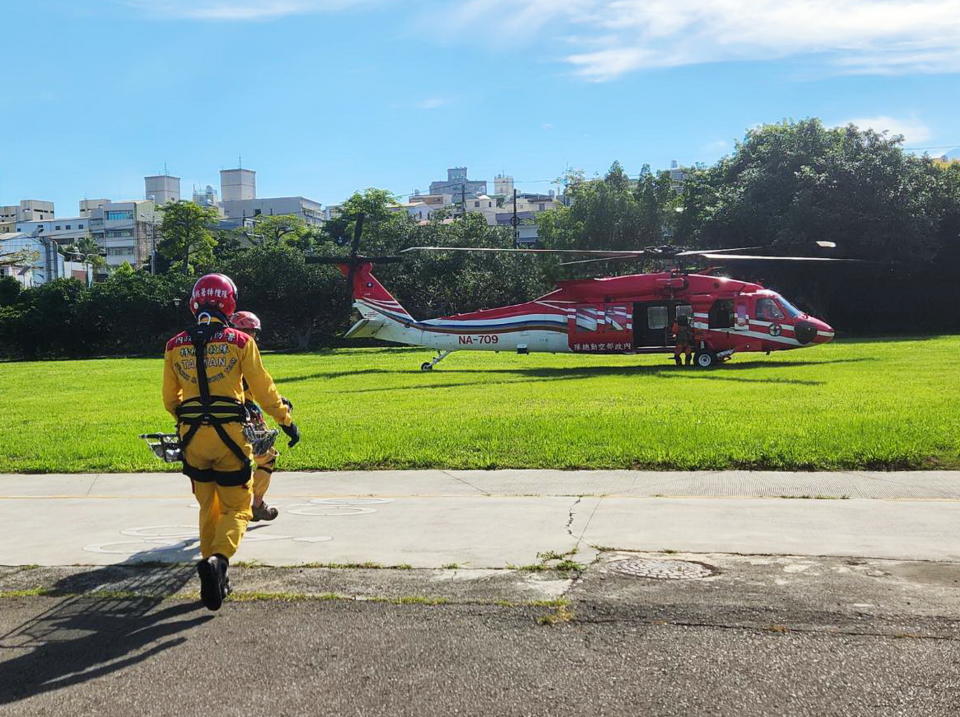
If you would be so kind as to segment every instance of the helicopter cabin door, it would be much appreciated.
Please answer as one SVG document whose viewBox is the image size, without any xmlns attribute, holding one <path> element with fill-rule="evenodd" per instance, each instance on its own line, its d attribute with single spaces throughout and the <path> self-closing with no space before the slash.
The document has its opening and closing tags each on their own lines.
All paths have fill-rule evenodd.
<svg viewBox="0 0 960 717">
<path fill-rule="evenodd" d="M 690 316 L 693 308 L 688 304 L 681 303 L 676 301 L 634 303 L 633 322 L 634 329 L 633 336 L 634 348 L 649 347 L 664 347 L 674 345 L 675 341 L 672 330 L 673 325 L 678 316 Z"/>
<path fill-rule="evenodd" d="M 632 348 L 632 339 L 633 329 L 631 308 L 629 304 L 586 304 L 577 306 L 568 320 L 568 343 L 572 352 L 605 353 L 628 351 Z"/>
</svg>

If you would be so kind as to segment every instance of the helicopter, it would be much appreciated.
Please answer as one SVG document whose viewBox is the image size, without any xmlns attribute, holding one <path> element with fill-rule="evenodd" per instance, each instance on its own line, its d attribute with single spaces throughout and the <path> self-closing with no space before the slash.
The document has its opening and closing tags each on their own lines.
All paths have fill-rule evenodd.
<svg viewBox="0 0 960 717">
<path fill-rule="evenodd" d="M 496 252 L 555 255 L 577 255 L 588 258 L 562 262 L 560 266 L 581 265 L 593 262 L 648 259 L 675 263 L 672 269 L 649 273 L 558 281 L 554 291 L 524 303 L 417 321 L 372 274 L 373 264 L 400 261 L 402 256 L 364 257 L 358 254 L 362 217 L 358 217 L 349 257 L 311 257 L 308 262 L 335 264 L 347 278 L 357 319 L 344 338 L 367 338 L 437 349 L 437 356 L 419 366 L 422 371 L 429 371 L 454 351 L 508 351 L 524 354 L 538 352 L 592 354 L 642 354 L 673 353 L 675 342 L 672 328 L 679 317 L 686 317 L 695 337 L 694 365 L 706 370 L 728 360 L 736 353 L 791 350 L 828 343 L 836 334 L 828 323 L 802 311 L 776 292 L 754 283 L 705 273 L 691 273 L 678 266 L 687 258 L 707 260 L 713 263 L 787 261 L 810 262 L 854 262 L 860 260 L 826 257 L 768 256 L 738 253 L 755 249 L 686 250 L 668 246 L 629 250 L 599 250 L 416 246 L 400 250 L 400 254 L 417 251 Z M 816 242 L 822 248 L 836 247 L 833 242 Z"/>
</svg>

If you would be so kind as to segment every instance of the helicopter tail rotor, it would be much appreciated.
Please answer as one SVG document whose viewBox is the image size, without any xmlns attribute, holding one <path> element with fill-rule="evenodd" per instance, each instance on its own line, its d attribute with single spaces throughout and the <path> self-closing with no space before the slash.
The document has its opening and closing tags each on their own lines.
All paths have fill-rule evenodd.
<svg viewBox="0 0 960 717">
<path fill-rule="evenodd" d="M 345 256 L 306 256 L 305 261 L 309 264 L 320 264 L 335 265 L 347 279 L 347 288 L 350 301 L 362 300 L 385 310 L 401 320 L 412 319 L 406 311 L 370 272 L 374 264 L 395 263 L 402 261 L 404 257 L 396 256 L 364 256 L 360 254 L 360 249 L 365 217 L 363 213 L 343 217 L 343 219 L 354 219 L 352 236 L 349 241 L 349 253 Z"/>
</svg>

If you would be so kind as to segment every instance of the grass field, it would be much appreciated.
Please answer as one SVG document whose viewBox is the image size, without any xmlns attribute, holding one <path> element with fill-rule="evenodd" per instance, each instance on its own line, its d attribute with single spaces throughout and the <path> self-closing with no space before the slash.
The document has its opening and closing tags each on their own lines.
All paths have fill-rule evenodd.
<svg viewBox="0 0 960 717">
<path fill-rule="evenodd" d="M 853 341 L 768 356 L 743 354 L 717 370 L 676 369 L 667 356 L 589 356 L 456 353 L 428 374 L 416 369 L 431 354 L 418 349 L 353 349 L 301 355 L 268 355 L 265 359 L 283 394 L 293 399 L 304 439 L 294 450 L 283 449 L 280 469 L 420 468 L 724 468 L 803 469 L 960 467 L 960 385 L 955 358 L 960 354 L 960 336 L 912 340 Z M 111 359 L 0 364 L 0 395 L 8 418 L 0 430 L 0 472 L 152 471 L 177 468 L 156 460 L 136 434 L 172 428 L 159 399 L 161 367 L 160 359 Z"/>
</svg>

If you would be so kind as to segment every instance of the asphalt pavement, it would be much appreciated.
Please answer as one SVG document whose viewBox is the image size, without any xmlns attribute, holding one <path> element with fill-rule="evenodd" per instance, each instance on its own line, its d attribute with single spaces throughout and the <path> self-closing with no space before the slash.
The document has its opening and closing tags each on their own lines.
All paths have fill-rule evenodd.
<svg viewBox="0 0 960 717">
<path fill-rule="evenodd" d="M 0 714 L 148 714 L 555 715 L 559 714 L 660 715 L 956 715 L 960 697 L 960 476 L 947 472 L 826 474 L 420 471 L 404 473 L 279 474 L 269 494 L 282 511 L 275 523 L 254 525 L 230 569 L 235 593 L 217 614 L 197 604 L 195 508 L 183 479 L 173 475 L 0 476 L 0 515 L 10 527 L 0 551 Z"/>
</svg>

